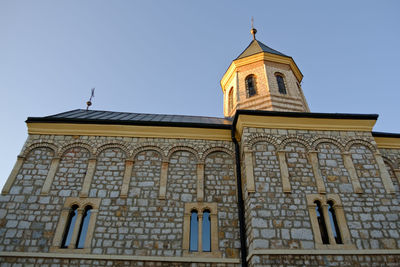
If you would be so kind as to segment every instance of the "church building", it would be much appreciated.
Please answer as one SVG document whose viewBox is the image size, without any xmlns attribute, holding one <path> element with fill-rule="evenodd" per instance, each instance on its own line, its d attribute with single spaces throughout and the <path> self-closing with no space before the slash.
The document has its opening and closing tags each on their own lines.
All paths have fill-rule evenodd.
<svg viewBox="0 0 400 267">
<path fill-rule="evenodd" d="M 311 113 L 301 87 L 303 75 L 293 58 L 269 47 L 256 39 L 256 31 L 252 28 L 253 39 L 245 50 L 232 62 L 220 82 L 224 95 L 223 118 L 195 116 L 132 113 L 80 109 L 43 117 L 27 118 L 28 137 L 1 192 L 0 201 L 0 266 L 282 266 L 400 266 L 400 134 L 373 132 L 378 114 Z"/>
</svg>

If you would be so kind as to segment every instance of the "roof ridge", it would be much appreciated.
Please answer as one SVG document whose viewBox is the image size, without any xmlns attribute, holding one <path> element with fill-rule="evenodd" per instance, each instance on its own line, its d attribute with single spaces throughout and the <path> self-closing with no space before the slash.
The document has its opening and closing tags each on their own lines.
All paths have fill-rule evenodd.
<svg viewBox="0 0 400 267">
<path fill-rule="evenodd" d="M 235 60 L 243 58 L 256 54 L 264 52 L 264 53 L 268 53 L 286 57 L 290 57 L 266 45 L 260 41 L 256 39 L 255 39 L 250 42 L 250 43 L 246 48 Z"/>
</svg>

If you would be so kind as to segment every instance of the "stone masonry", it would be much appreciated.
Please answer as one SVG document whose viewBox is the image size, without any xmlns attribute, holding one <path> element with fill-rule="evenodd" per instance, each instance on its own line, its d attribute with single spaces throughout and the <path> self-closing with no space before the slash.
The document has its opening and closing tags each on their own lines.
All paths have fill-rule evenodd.
<svg viewBox="0 0 400 267">
<path fill-rule="evenodd" d="M 242 149 L 247 146 L 252 152 L 256 193 L 245 192 L 247 239 L 250 249 L 315 249 L 314 238 L 305 196 L 317 193 L 316 181 L 310 163 L 309 151 L 317 151 L 320 170 L 326 192 L 335 194 L 340 197 L 351 238 L 351 245 L 358 249 L 396 249 L 400 248 L 399 197 L 398 183 L 393 170 L 389 172 L 396 189 L 395 194 L 389 194 L 385 189 L 373 151 L 377 151 L 374 140 L 370 133 L 358 132 L 288 130 L 245 128 L 242 141 Z M 250 262 L 250 266 L 284 266 L 337 264 L 341 266 L 371 266 L 372 261 L 375 266 L 398 266 L 399 257 L 383 256 L 379 259 L 370 256 L 336 257 L 282 256 L 272 256 L 254 255 Z M 343 152 L 349 151 L 363 191 L 360 195 L 354 192 L 348 172 L 343 162 Z M 277 151 L 285 151 L 291 189 L 291 193 L 283 193 L 281 175 L 277 155 Z M 394 165 L 399 156 L 399 151 L 380 151 L 385 157 L 386 164 Z M 244 170 L 250 166 L 243 166 Z"/>
<path fill-rule="evenodd" d="M 0 251 L 49 252 L 64 203 L 67 197 L 79 197 L 87 170 L 89 159 L 96 158 L 96 165 L 91 183 L 88 197 L 100 198 L 101 202 L 97 216 L 95 229 L 91 243 L 91 253 L 100 255 L 175 256 L 182 256 L 183 223 L 184 203 L 197 201 L 197 180 L 196 167 L 199 162 L 205 163 L 204 180 L 204 202 L 213 202 L 218 203 L 218 236 L 219 250 L 224 258 L 238 258 L 240 245 L 238 231 L 236 191 L 236 183 L 233 170 L 234 161 L 231 142 L 220 141 L 151 139 L 102 137 L 44 136 L 29 136 L 21 154 L 27 153 L 24 163 L 9 194 L 3 194 L 0 199 L 1 214 Z M 59 156 L 61 159 L 48 195 L 41 192 L 52 158 Z M 134 161 L 127 197 L 120 197 L 125 168 L 125 161 L 130 158 Z M 161 168 L 162 162 L 169 162 L 166 200 L 159 199 Z M 30 262 L 34 264 L 47 262 L 39 259 L 24 262 L 10 258 L 2 258 L 11 266 Z M 137 266 L 162 266 L 158 264 L 142 263 L 138 260 Z M 84 266 L 90 265 L 89 261 L 84 261 L 79 265 Z M 59 261 L 73 266 L 72 261 Z M 109 261 L 101 264 L 116 264 Z"/>
</svg>

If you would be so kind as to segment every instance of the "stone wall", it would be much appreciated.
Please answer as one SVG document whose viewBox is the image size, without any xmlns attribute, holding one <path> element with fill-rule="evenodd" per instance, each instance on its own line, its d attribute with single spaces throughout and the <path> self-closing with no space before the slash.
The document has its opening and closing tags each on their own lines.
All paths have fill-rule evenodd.
<svg viewBox="0 0 400 267">
<path fill-rule="evenodd" d="M 90 155 L 89 151 L 82 147 L 77 146 L 69 149 L 62 154 L 60 162 L 59 167 L 49 191 L 50 195 L 57 196 L 66 196 L 77 197 L 82 188 L 83 182 L 86 172 L 88 166 L 88 162 Z"/>
<path fill-rule="evenodd" d="M 393 267 L 397 266 L 400 260 L 400 256 L 396 255 L 383 255 L 381 256 L 375 255 L 315 255 L 270 255 L 261 257 L 255 256 L 253 262 L 248 266 L 253 267 L 259 266 L 268 267 L 279 267 L 283 266 L 287 267 L 304 266 L 331 266 L 364 267 L 379 266 L 383 267 L 389 266 Z"/>
<path fill-rule="evenodd" d="M 247 181 L 246 169 L 253 168 L 255 187 L 255 193 L 249 192 L 245 184 L 244 192 L 246 211 L 247 240 L 250 254 L 255 249 L 316 249 L 315 234 L 311 226 L 311 220 L 307 203 L 307 195 L 324 195 L 333 194 L 338 196 L 342 205 L 346 224 L 350 233 L 350 244 L 336 245 L 335 249 L 343 249 L 351 247 L 355 249 L 400 249 L 399 197 L 400 193 L 397 186 L 394 194 L 388 193 L 383 182 L 383 177 L 376 161 L 377 149 L 373 138 L 370 133 L 363 132 L 316 131 L 245 128 L 241 145 L 243 158 L 245 149 L 252 151 L 252 166 L 245 166 L 246 161 L 242 159 L 243 173 L 243 179 Z M 355 193 L 349 172 L 345 166 L 343 156 L 349 152 L 362 188 L 362 193 Z M 291 191 L 287 193 L 283 193 L 282 168 L 278 160 L 278 151 L 284 151 Z M 317 154 L 317 162 L 325 191 L 319 193 L 315 173 L 312 167 L 310 156 L 315 150 Z M 274 266 L 274 261 L 270 261 L 271 257 L 263 256 L 254 256 L 252 263 L 256 266 Z M 307 264 L 301 260 L 288 260 L 281 256 L 274 256 L 279 264 Z M 382 154 L 397 160 L 400 155 L 397 151 L 383 151 Z M 374 256 L 365 256 L 366 261 L 360 260 L 360 265 L 367 265 L 369 261 L 373 261 Z M 327 256 L 315 256 L 315 261 L 310 265 L 319 265 L 318 258 L 322 259 Z M 395 185 L 394 171 L 390 173 Z M 333 262 L 335 257 L 329 255 Z"/>
<path fill-rule="evenodd" d="M 400 149 L 396 149 L 382 148 L 384 149 L 379 149 L 379 150 L 382 154 L 385 164 L 386 165 L 393 183 L 395 188 L 395 192 L 399 192 L 400 190 Z"/>
<path fill-rule="evenodd" d="M 192 263 L 188 262 L 172 261 L 167 261 L 163 262 L 151 260 L 146 261 L 130 260 L 117 260 L 79 259 L 48 258 L 34 257 L 36 258 L 24 258 L 4 257 L 3 261 L 1 266 L 6 267 L 39 266 L 39 265 L 44 267 L 51 266 L 85 267 L 100 266 L 115 266 L 119 267 L 126 266 L 154 267 L 222 267 L 230 267 L 239 266 L 238 264 L 226 263 Z"/>
<path fill-rule="evenodd" d="M 349 179 L 349 175 L 347 170 L 345 167 L 341 153 L 339 147 L 332 143 L 320 143 L 316 148 L 318 152 L 318 156 L 319 164 L 324 183 L 326 188 L 326 193 L 348 193 L 353 191 L 352 185 Z"/>
<path fill-rule="evenodd" d="M 20 155 L 25 158 L 9 192 L 0 196 L 0 251 L 7 252 L 48 253 L 54 245 L 55 232 L 67 199 L 72 197 L 84 199 L 99 198 L 100 203 L 88 254 L 95 255 L 125 255 L 135 257 L 208 257 L 218 255 L 199 252 L 193 253 L 183 249 L 185 218 L 185 203 L 217 203 L 217 233 L 211 233 L 218 236 L 218 251 L 223 259 L 238 259 L 240 251 L 237 199 L 233 146 L 229 141 L 184 140 L 180 139 L 104 137 L 86 136 L 48 136 L 30 135 Z M 313 229 L 307 195 L 336 195 L 343 206 L 344 220 L 350 236 L 348 244 L 338 245 L 334 249 L 356 249 L 360 250 L 399 249 L 400 245 L 399 201 L 400 197 L 398 176 L 400 149 L 379 149 L 396 192 L 388 194 L 388 187 L 383 180 L 382 169 L 378 163 L 380 155 L 371 134 L 366 132 L 320 131 L 245 128 L 241 142 L 242 170 L 248 251 L 251 256 L 250 262 L 251 266 L 300 265 L 322 265 L 322 262 L 346 266 L 357 262 L 359 266 L 367 266 L 372 262 L 378 266 L 385 261 L 392 265 L 399 258 L 395 256 L 368 256 L 322 255 L 308 256 L 252 254 L 255 250 L 270 249 L 322 249 L 316 242 L 316 233 Z M 158 262 L 148 259 L 144 261 L 131 259 L 126 261 L 108 260 L 82 260 L 63 258 L 55 259 L 2 257 L 2 263 L 6 266 L 13 266 L 55 263 L 73 266 L 103 265 L 172 266 L 187 266 L 188 262 Z M 283 191 L 283 167 L 278 154 L 283 157 L 287 169 L 290 192 Z M 60 159 L 48 192 L 43 191 L 54 162 Z M 219 263 L 211 264 L 198 262 L 189 266 L 232 266 L 238 263 Z M 162 197 L 162 177 L 166 170 L 166 197 Z M 247 175 L 249 170 L 253 173 L 254 188 L 249 191 L 250 179 Z M 89 164 L 94 161 L 93 177 L 88 180 Z M 354 174 L 360 184 L 361 192 L 355 193 Z M 201 165 L 204 169 L 203 188 L 199 187 Z M 89 180 L 88 197 L 82 195 L 84 186 Z M 249 149 L 251 167 L 243 158 Z M 349 164 L 344 161 L 347 154 L 355 171 L 349 170 Z M 126 171 L 131 161 L 132 170 L 127 177 Z M 125 187 L 127 195 L 120 195 Z M 68 253 L 74 253 L 74 249 L 68 249 Z"/>
<path fill-rule="evenodd" d="M 218 237 L 218 251 L 223 258 L 238 258 L 240 245 L 239 238 L 236 191 L 236 180 L 234 176 L 234 160 L 231 142 L 198 140 L 80 136 L 49 136 L 30 135 L 21 153 L 25 160 L 9 193 L 0 196 L 0 251 L 11 252 L 48 252 L 52 246 L 55 233 L 66 199 L 72 197 L 86 199 L 82 195 L 83 185 L 87 179 L 88 161 L 95 160 L 95 168 L 89 184 L 88 198 L 101 198 L 89 253 L 96 254 L 141 256 L 182 257 L 184 252 L 183 247 L 184 204 L 197 202 L 198 189 L 197 164 L 204 164 L 204 203 L 210 202 L 217 203 L 218 211 L 218 233 L 212 233 Z M 48 195 L 42 191 L 44 182 L 49 172 L 51 160 L 60 158 Z M 168 162 L 168 172 L 165 199 L 160 198 L 160 180 L 163 162 Z M 129 177 L 127 196 L 121 196 L 126 168 L 128 160 L 133 161 L 132 172 Z M 147 264 L 142 266 L 166 266 L 161 264 Z M 90 264 L 82 260 L 82 266 Z M 7 259 L 9 262 L 21 260 Z M 109 265 L 112 261 L 103 263 Z M 73 265 L 71 259 L 68 264 Z"/>
</svg>

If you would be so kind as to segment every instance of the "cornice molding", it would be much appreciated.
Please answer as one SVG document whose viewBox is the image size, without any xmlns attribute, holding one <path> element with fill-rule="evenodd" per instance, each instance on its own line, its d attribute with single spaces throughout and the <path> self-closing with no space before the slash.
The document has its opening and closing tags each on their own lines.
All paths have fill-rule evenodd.
<svg viewBox="0 0 400 267">
<path fill-rule="evenodd" d="M 339 119 L 331 118 L 309 118 L 295 117 L 273 116 L 260 116 L 244 115 L 240 114 L 237 119 L 236 128 L 237 133 L 241 136 L 245 127 L 254 128 L 286 129 L 309 130 L 345 131 L 358 131 L 371 132 L 376 120 Z"/>
<path fill-rule="evenodd" d="M 82 253 L 72 253 L 71 254 L 69 250 L 68 253 L 46 253 L 24 252 L 0 252 L 0 257 L 7 257 L 30 258 L 53 258 L 76 259 L 103 260 L 116 260 L 120 261 L 124 260 L 129 261 L 142 261 L 165 262 L 188 262 L 211 263 L 228 263 L 237 264 L 241 261 L 237 258 L 225 258 L 203 257 L 190 256 L 184 257 L 179 257 L 173 256 L 169 257 L 157 256 L 141 256 L 125 255 L 121 255 L 103 254 L 105 255 Z"/>
<path fill-rule="evenodd" d="M 202 128 L 180 127 L 154 126 L 122 125 L 96 124 L 56 123 L 27 123 L 28 130 L 28 134 L 57 135 L 77 135 L 100 136 L 111 136 L 134 137 L 170 138 L 183 139 L 221 140 L 230 141 L 231 137 L 230 129 L 216 129 Z"/>
<path fill-rule="evenodd" d="M 342 249 L 259 249 L 251 250 L 247 258 L 248 262 L 253 256 L 258 255 L 400 255 L 400 249 L 347 249 Z"/>
<path fill-rule="evenodd" d="M 246 65 L 260 61 L 268 61 L 285 64 L 289 65 L 299 83 L 302 81 L 303 76 L 300 70 L 292 58 L 268 53 L 264 52 L 260 52 L 260 53 L 240 59 L 234 60 L 229 67 L 225 73 L 221 80 L 221 86 L 224 93 L 225 93 L 226 86 L 231 79 L 233 74 L 235 73 L 237 68 Z"/>
<path fill-rule="evenodd" d="M 396 149 L 400 149 L 400 138 L 392 137 L 380 137 L 374 136 L 375 141 L 377 144 L 378 148 L 387 148 Z"/>
</svg>

